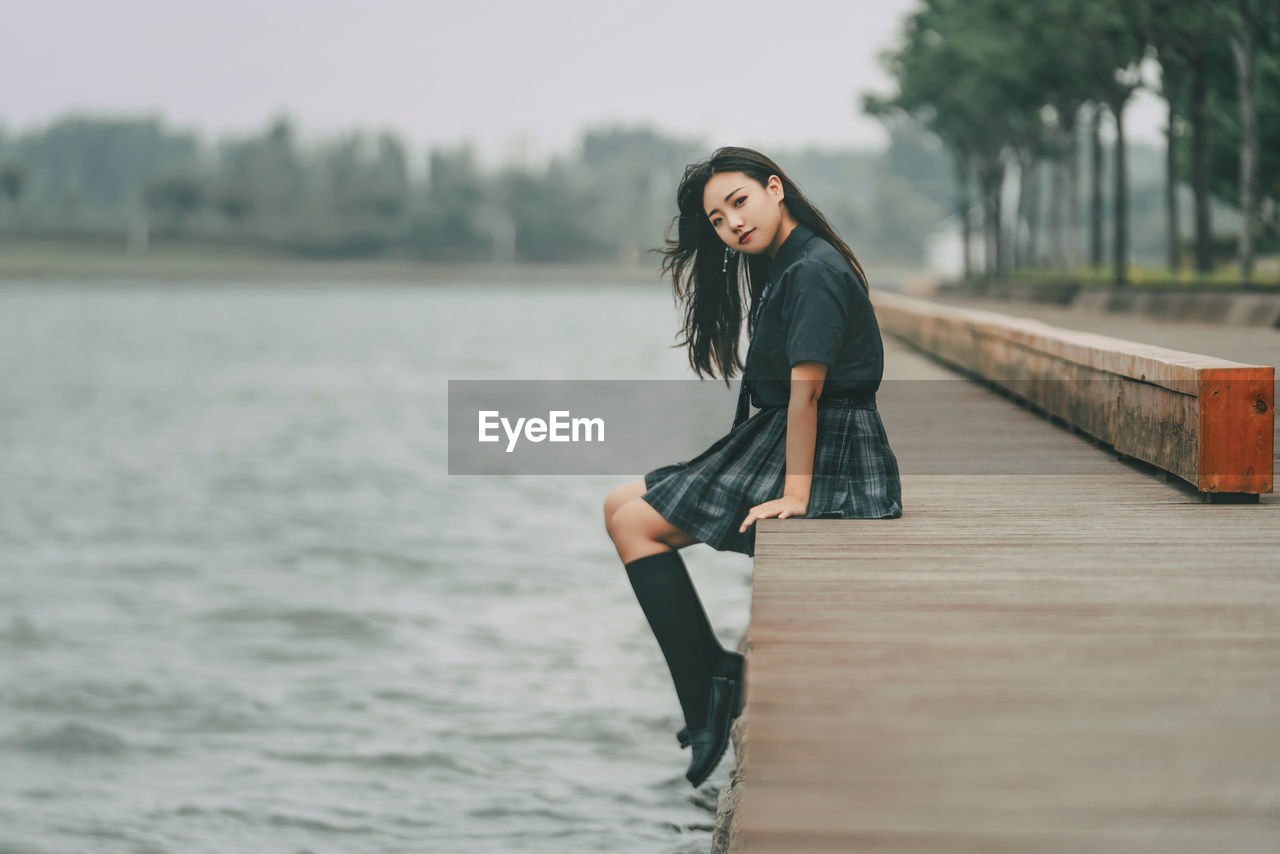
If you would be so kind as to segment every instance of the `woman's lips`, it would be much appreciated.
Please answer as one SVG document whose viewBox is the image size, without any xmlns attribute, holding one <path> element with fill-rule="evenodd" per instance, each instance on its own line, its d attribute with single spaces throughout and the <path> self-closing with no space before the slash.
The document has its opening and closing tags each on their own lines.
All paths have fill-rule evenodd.
<svg viewBox="0 0 1280 854">
<path fill-rule="evenodd" d="M 739 244 L 744 244 L 748 242 L 755 229 L 753 228 L 747 232 L 742 235 L 739 239 Z"/>
</svg>

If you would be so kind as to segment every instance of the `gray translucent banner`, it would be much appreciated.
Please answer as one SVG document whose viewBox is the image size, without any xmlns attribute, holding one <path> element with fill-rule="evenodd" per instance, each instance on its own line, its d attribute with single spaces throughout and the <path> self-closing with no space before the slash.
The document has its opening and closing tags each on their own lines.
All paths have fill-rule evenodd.
<svg viewBox="0 0 1280 854">
<path fill-rule="evenodd" d="M 455 380 L 448 383 L 448 470 L 451 475 L 522 474 L 637 476 L 664 465 L 692 459 L 731 430 L 739 384 L 696 380 L 652 381 L 637 380 L 477 381 Z M 875 399 L 901 474 L 994 475 L 1114 474 L 1117 456 L 1098 438 L 1114 428 L 1115 413 L 1105 402 L 1117 400 L 1112 380 L 1047 380 L 1008 382 L 1002 391 L 962 378 L 953 379 L 884 381 Z M 1198 418 L 1193 388 L 1152 390 L 1161 399 L 1158 423 L 1126 423 L 1124 429 L 1157 431 L 1174 454 L 1193 453 Z M 1025 404 L 1027 400 L 1048 401 L 1060 411 L 1052 414 Z"/>
<path fill-rule="evenodd" d="M 693 457 L 731 428 L 738 394 L 738 383 L 678 381 L 461 381 L 448 382 L 449 474 L 641 474 L 654 468 Z"/>
</svg>

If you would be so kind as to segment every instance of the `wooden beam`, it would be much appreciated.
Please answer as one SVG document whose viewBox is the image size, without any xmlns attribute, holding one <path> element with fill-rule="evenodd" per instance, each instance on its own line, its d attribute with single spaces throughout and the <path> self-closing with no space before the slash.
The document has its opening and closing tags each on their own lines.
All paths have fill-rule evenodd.
<svg viewBox="0 0 1280 854">
<path fill-rule="evenodd" d="M 873 298 L 882 329 L 946 363 L 974 375 L 1025 400 L 1048 415 L 1103 442 L 1122 454 L 1148 463 L 1194 485 L 1200 492 L 1254 495 L 1273 492 L 1274 367 L 1252 365 L 1095 334 L 1055 327 L 1032 319 L 944 305 L 879 291 Z"/>
</svg>

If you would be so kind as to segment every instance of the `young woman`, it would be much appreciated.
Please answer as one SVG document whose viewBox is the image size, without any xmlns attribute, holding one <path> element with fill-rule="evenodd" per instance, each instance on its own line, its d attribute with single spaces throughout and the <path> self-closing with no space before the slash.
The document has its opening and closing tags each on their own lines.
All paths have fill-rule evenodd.
<svg viewBox="0 0 1280 854">
<path fill-rule="evenodd" d="M 894 518 L 902 514 L 898 467 L 874 403 L 883 372 L 883 347 L 862 267 L 850 249 L 777 165 L 757 151 L 727 146 L 687 168 L 677 192 L 676 239 L 667 236 L 663 267 L 685 312 L 683 338 L 694 373 L 730 377 L 744 370 L 737 414 L 731 431 L 694 459 L 663 467 L 613 490 L 604 501 L 605 525 L 668 664 L 687 725 L 677 734 L 682 746 L 693 746 L 688 781 L 699 786 L 717 765 L 728 744 L 730 724 L 743 708 L 745 657 L 720 646 L 677 550 L 696 542 L 753 556 L 756 521 L 766 518 Z M 737 356 L 745 302 L 750 340 L 745 365 Z"/>
</svg>

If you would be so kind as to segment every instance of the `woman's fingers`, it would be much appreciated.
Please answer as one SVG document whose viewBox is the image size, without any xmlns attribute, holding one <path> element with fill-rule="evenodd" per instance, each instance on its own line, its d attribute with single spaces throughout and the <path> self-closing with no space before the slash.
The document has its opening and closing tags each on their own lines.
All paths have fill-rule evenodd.
<svg viewBox="0 0 1280 854">
<path fill-rule="evenodd" d="M 772 501 L 753 507 L 743 521 L 740 527 L 740 533 L 744 532 L 757 520 L 775 516 L 780 519 L 790 518 L 797 512 L 803 515 L 806 510 L 786 506 L 788 500 Z"/>
<path fill-rule="evenodd" d="M 779 512 L 775 509 L 769 508 L 765 505 L 758 505 L 750 510 L 747 516 L 740 527 L 740 533 L 745 532 L 756 520 L 768 517 Z"/>
</svg>

